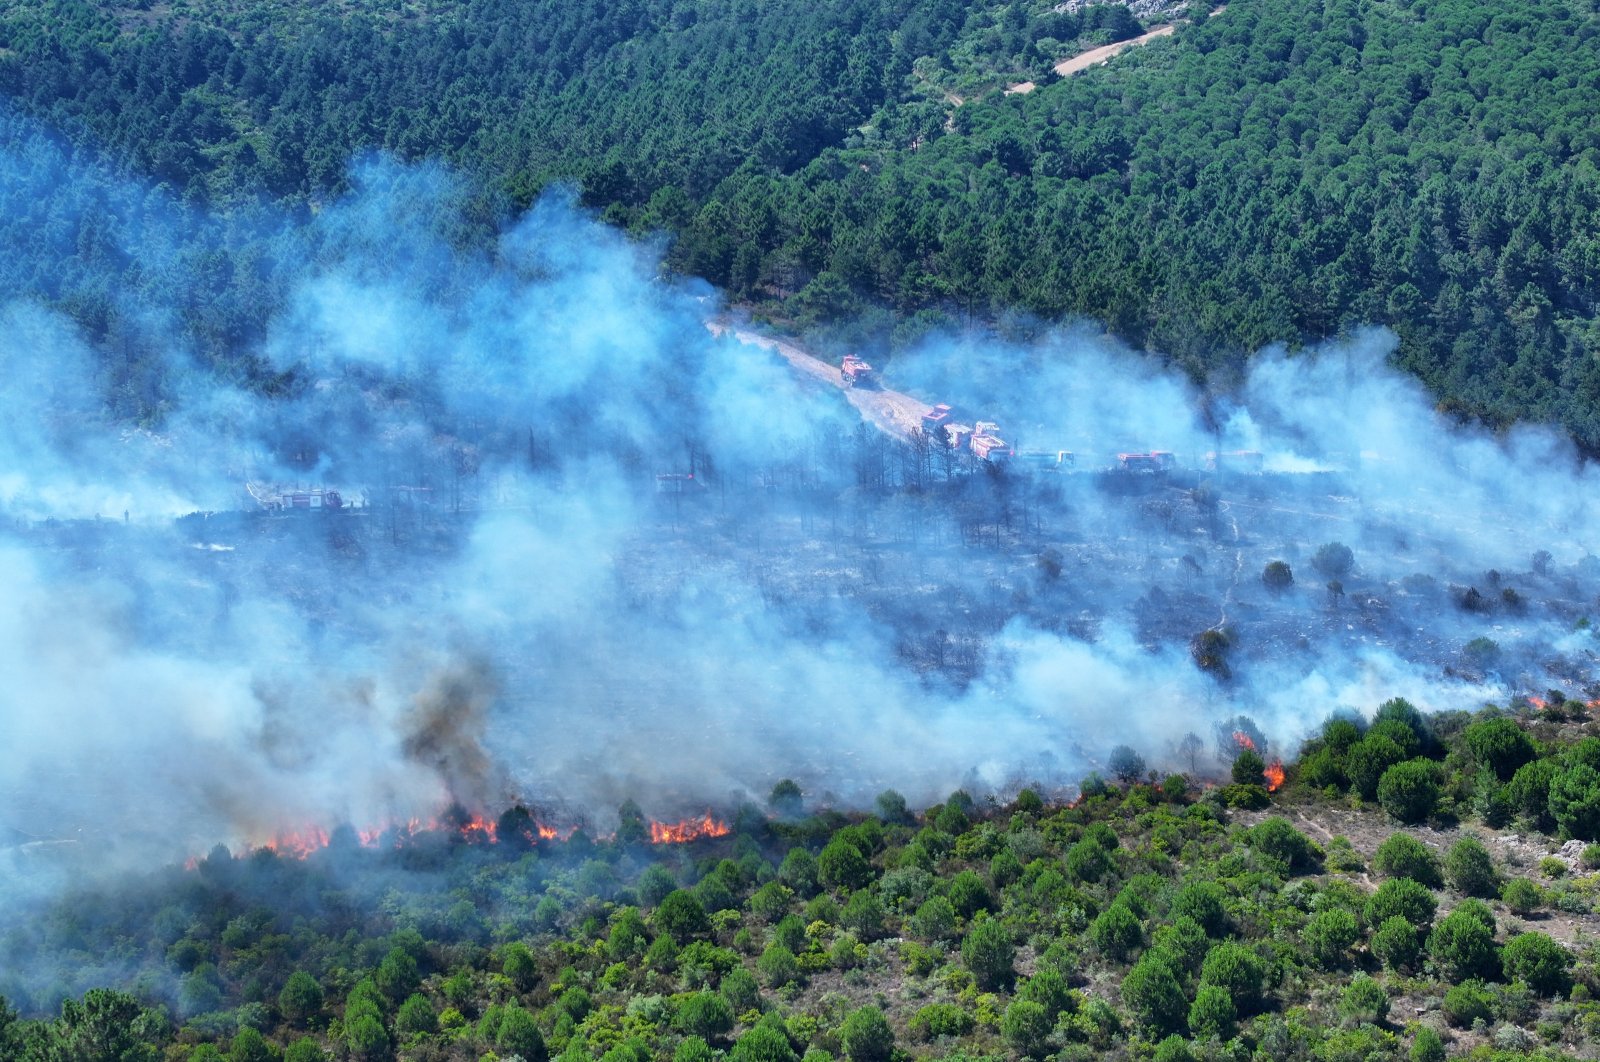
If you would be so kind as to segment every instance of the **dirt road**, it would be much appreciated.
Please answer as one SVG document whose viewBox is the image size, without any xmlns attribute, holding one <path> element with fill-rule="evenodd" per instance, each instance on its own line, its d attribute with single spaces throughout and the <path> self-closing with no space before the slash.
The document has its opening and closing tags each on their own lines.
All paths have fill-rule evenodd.
<svg viewBox="0 0 1600 1062">
<path fill-rule="evenodd" d="M 1125 50 L 1174 33 L 1178 24 L 1170 23 L 1158 27 L 1140 36 L 1090 50 L 1058 63 L 1053 69 L 1059 76 L 1066 77 L 1105 63 Z M 1037 86 L 1030 80 L 1006 88 L 1006 94 L 1022 94 L 1033 91 Z M 1220 14 L 1227 9 L 1223 4 L 1210 13 L 1214 16 Z"/>
<path fill-rule="evenodd" d="M 847 399 L 865 418 L 887 434 L 897 438 L 905 438 L 910 431 L 920 425 L 922 415 L 930 410 L 930 404 L 900 392 L 881 388 L 857 388 L 845 386 L 838 368 L 810 354 L 793 344 L 760 334 L 747 328 L 731 325 L 725 320 L 706 321 L 707 328 L 715 335 L 729 334 L 740 342 L 776 352 L 786 359 L 797 371 L 844 392 Z"/>
</svg>

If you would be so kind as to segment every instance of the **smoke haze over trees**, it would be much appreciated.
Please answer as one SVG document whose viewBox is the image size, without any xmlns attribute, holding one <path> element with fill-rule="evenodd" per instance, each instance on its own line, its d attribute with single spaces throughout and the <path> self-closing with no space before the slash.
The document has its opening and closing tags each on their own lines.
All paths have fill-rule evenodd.
<svg viewBox="0 0 1600 1062">
<path fill-rule="evenodd" d="M 764 8 L 750 19 L 717 5 L 496 3 L 414 5 L 401 18 L 358 4 L 330 13 L 279 5 L 150 12 L 63 2 L 13 5 L 0 25 L 0 83 L 26 112 L 48 118 L 81 148 L 106 147 L 190 200 L 240 212 L 260 193 L 303 207 L 342 190 L 351 154 L 380 147 L 407 159 L 447 158 L 482 180 L 464 234 L 483 233 L 498 196 L 526 206 L 550 180 L 576 181 L 585 203 L 636 232 L 674 232 L 668 262 L 842 342 L 900 343 L 973 316 L 1030 334 L 1033 319 L 1082 315 L 1226 388 L 1243 357 L 1274 342 L 1311 343 L 1373 323 L 1397 332 L 1396 361 L 1425 382 L 1444 411 L 1504 426 L 1519 418 L 1559 423 L 1589 450 L 1596 446 L 1596 137 L 1589 104 L 1597 60 L 1593 11 L 1556 0 L 1501 6 L 1453 0 L 1419 18 L 1383 7 L 1308 9 L 1294 0 L 1253 0 L 1091 72 L 1012 97 L 983 91 L 1043 71 L 1054 57 L 1128 31 L 1098 7 L 1074 16 L 1020 3 L 977 12 L 935 2 Z M 258 234 L 241 233 L 244 269 L 213 264 L 208 281 L 231 296 L 203 310 L 207 355 L 235 362 L 273 288 Z M 95 335 L 110 329 L 104 292 L 76 290 L 57 297 Z M 60 232 L 60 216 L 29 222 L 90 259 L 106 252 L 93 226 Z M 140 287 L 160 280 L 132 272 L 120 282 Z"/>
</svg>

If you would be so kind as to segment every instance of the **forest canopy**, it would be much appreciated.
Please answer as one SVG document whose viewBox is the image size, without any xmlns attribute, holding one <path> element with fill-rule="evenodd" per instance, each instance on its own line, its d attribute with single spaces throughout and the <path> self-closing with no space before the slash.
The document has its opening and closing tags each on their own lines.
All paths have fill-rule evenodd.
<svg viewBox="0 0 1600 1062">
<path fill-rule="evenodd" d="M 246 3 L 117 8 L 58 0 L 8 4 L 0 17 L 0 88 L 21 111 L 226 216 L 266 198 L 310 209 L 342 190 L 351 157 L 370 150 L 445 160 L 481 179 L 487 220 L 525 204 L 553 181 L 575 183 L 588 207 L 635 231 L 672 233 L 671 267 L 704 277 L 792 324 L 881 349 L 941 327 L 981 321 L 1012 329 L 1082 315 L 1226 388 L 1239 359 L 1271 343 L 1300 344 L 1376 322 L 1399 334 L 1397 360 L 1434 390 L 1442 410 L 1502 426 L 1519 419 L 1560 423 L 1589 451 L 1599 446 L 1600 132 L 1592 117 L 1600 70 L 1595 5 L 1554 0 L 1375 3 L 1242 0 L 1083 76 L 1050 77 L 1055 59 L 1138 30 L 1124 9 L 1013 3 L 977 10 L 943 0 L 862 0 L 809 6 L 642 0 L 605 5 L 526 0 L 322 7 Z M 63 244 L 113 287 L 134 267 L 112 255 L 97 262 L 93 217 L 66 213 L 48 220 L 62 232 L 9 241 L 58 265 Z M 238 363 L 270 286 L 241 300 L 241 319 L 200 337 L 217 362 Z M 105 340 L 103 299 L 42 287 Z M 1026 77 L 1041 85 L 1026 95 L 1001 89 Z M 260 259 L 259 248 L 239 246 L 234 261 Z"/>
</svg>

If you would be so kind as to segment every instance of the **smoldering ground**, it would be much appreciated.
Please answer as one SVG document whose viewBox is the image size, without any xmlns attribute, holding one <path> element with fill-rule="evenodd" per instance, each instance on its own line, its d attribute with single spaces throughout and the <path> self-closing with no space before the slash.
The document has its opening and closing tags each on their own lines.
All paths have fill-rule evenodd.
<svg viewBox="0 0 1600 1062">
<path fill-rule="evenodd" d="M 137 369 L 161 397 L 159 414 L 131 426 L 107 397 L 115 355 L 42 298 L 20 294 L 6 306 L 0 365 L 25 384 L 0 398 L 0 462 L 10 537 L 0 553 L 8 593 L 0 624 L 8 750 L 0 775 L 15 836 L 93 845 L 103 866 L 171 859 L 315 825 L 380 825 L 435 813 L 450 800 L 488 809 L 539 801 L 605 830 L 629 796 L 662 817 L 761 797 L 778 777 L 795 776 L 814 798 L 861 806 L 887 786 L 926 802 L 957 786 L 1070 785 L 1118 743 L 1135 744 L 1155 766 L 1183 766 L 1173 738 L 1246 712 L 1285 750 L 1329 713 L 1403 695 L 1425 707 L 1462 707 L 1558 683 L 1576 694 L 1596 677 L 1585 617 L 1597 590 L 1587 542 L 1594 475 L 1560 441 L 1531 429 L 1503 440 L 1441 424 L 1416 386 L 1384 367 L 1388 338 L 1373 332 L 1308 353 L 1265 352 L 1232 394 L 1202 397 L 1177 376 L 1083 328 L 1064 329 L 1023 350 L 977 334 L 936 339 L 888 364 L 888 383 L 992 417 L 1026 446 L 1075 451 L 1077 472 L 1032 476 L 917 464 L 902 442 L 864 429 L 836 391 L 803 383 L 774 355 L 707 332 L 712 293 L 661 276 L 655 251 L 596 223 L 557 194 L 484 246 L 462 241 L 462 182 L 437 170 L 375 161 L 357 168 L 351 195 L 304 224 L 270 223 L 281 258 L 299 259 L 259 333 L 224 367 L 168 306 L 131 307 L 158 360 Z M 1121 449 L 1176 451 L 1181 475 L 1128 478 L 1099 473 Z M 265 513 L 259 502 L 293 486 L 339 489 L 340 511 Z M 167 207 L 106 224 L 132 259 L 156 245 Z M 1260 450 L 1270 475 L 1203 474 L 1204 451 Z M 1318 547 L 1347 544 L 1355 565 L 1330 576 L 1313 570 Z M 1199 668 L 1191 640 L 1210 629 L 1226 637 L 1226 658 Z M 1295 584 L 1269 592 L 1259 574 L 1275 558 L 1293 565 Z"/>
</svg>

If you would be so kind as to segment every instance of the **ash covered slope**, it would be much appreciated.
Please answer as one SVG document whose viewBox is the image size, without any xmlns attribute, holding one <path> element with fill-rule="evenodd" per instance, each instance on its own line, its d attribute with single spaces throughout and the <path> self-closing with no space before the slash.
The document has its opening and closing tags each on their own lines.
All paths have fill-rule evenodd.
<svg viewBox="0 0 1600 1062">
<path fill-rule="evenodd" d="M 115 356 L 32 298 L 8 303 L 0 360 L 11 380 L 0 430 L 7 526 L 1 658 L 15 679 L 0 695 L 11 746 L 0 780 L 29 837 L 86 839 L 165 859 L 304 827 L 401 821 L 459 803 L 556 802 L 604 827 L 625 795 L 664 815 L 740 799 L 788 773 L 849 803 L 894 785 L 919 800 L 963 782 L 979 788 L 1076 779 L 1113 743 L 1134 743 L 1159 763 L 1181 732 L 1249 713 L 1286 744 L 1331 709 L 1401 694 L 1430 707 L 1559 681 L 1575 692 L 1592 678 L 1588 636 L 1572 629 L 1595 592 L 1587 545 L 1594 483 L 1564 443 L 1532 431 L 1503 441 L 1445 430 L 1418 389 L 1385 368 L 1379 333 L 1298 360 L 1268 353 L 1228 405 L 1202 405 L 1184 383 L 1089 331 L 1063 331 L 1028 349 L 978 337 L 930 343 L 896 368 L 902 388 L 987 409 L 1035 443 L 1077 450 L 1084 475 L 1029 479 L 974 464 L 939 468 L 860 421 L 831 388 L 806 383 L 775 355 L 706 334 L 711 293 L 659 281 L 656 258 L 558 200 L 545 200 L 482 253 L 460 249 L 471 200 L 441 171 L 376 162 L 353 171 L 354 192 L 300 228 L 275 218 L 286 246 L 315 250 L 284 285 L 284 307 L 247 351 L 279 385 L 265 396 L 197 354 L 190 321 L 172 305 L 130 302 L 121 310 L 161 352 L 162 414 L 141 431 L 107 413 Z M 161 254 L 167 224 L 197 224 L 156 190 L 107 206 L 57 188 L 56 208 L 92 210 L 128 259 L 181 270 L 193 260 Z M 1120 449 L 1172 449 L 1197 468 L 1204 450 L 1258 449 L 1284 474 L 1240 480 L 1098 475 Z M 1342 598 L 1305 590 L 1268 595 L 1257 576 L 1268 557 L 1303 562 L 1333 538 L 1355 551 Z M 337 489 L 347 504 L 313 513 L 263 512 L 245 485 Z M 1192 640 L 1210 630 L 1229 647 L 1198 669 Z M 1483 580 L 1491 567 L 1522 589 L 1518 607 Z M 1484 583 L 1472 610 L 1454 606 L 1450 586 Z"/>
</svg>

